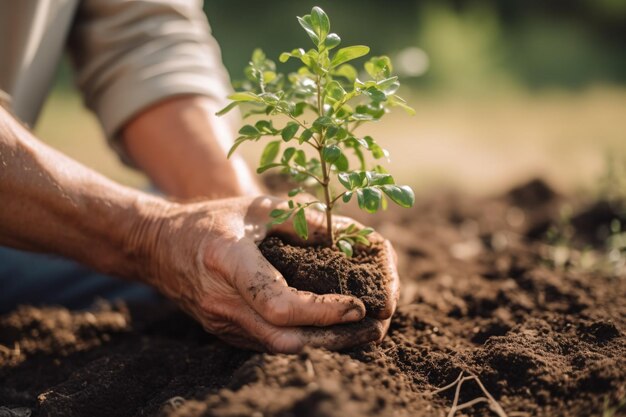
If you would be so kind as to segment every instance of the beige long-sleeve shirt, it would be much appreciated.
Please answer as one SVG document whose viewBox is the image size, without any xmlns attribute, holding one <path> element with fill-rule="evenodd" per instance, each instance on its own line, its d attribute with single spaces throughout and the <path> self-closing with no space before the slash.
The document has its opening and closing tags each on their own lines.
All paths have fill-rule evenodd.
<svg viewBox="0 0 626 417">
<path fill-rule="evenodd" d="M 122 126 L 143 109 L 167 97 L 185 94 L 200 94 L 222 101 L 229 92 L 228 76 L 221 62 L 219 47 L 211 34 L 200 0 L 0 0 L 0 87 L 10 98 L 11 110 L 24 122 L 33 126 L 52 84 L 61 57 L 65 49 L 69 51 L 76 74 L 76 83 L 82 93 L 86 106 L 95 112 L 107 136 L 116 150 L 122 152 L 116 141 L 117 134 Z"/>
</svg>

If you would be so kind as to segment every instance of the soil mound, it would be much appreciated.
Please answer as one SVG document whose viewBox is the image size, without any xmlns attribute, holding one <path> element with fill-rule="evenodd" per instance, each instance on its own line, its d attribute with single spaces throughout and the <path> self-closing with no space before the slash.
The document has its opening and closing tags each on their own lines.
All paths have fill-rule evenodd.
<svg viewBox="0 0 626 417">
<path fill-rule="evenodd" d="M 536 204 L 524 205 L 525 192 L 518 191 L 500 198 L 480 200 L 456 196 L 433 197 L 411 210 L 392 210 L 374 219 L 374 228 L 392 240 L 399 256 L 399 270 L 403 288 L 399 306 L 385 341 L 341 353 L 309 348 L 297 356 L 261 354 L 231 348 L 205 332 L 194 322 L 167 304 L 152 306 L 100 305 L 82 312 L 56 308 L 23 307 L 0 318 L 0 412 L 26 406 L 34 416 L 251 416 L 255 417 L 320 416 L 445 416 L 455 400 L 455 389 L 432 393 L 456 380 L 460 374 L 475 376 L 509 416 L 581 417 L 626 415 L 626 410 L 617 408 L 626 396 L 626 274 L 616 265 L 602 261 L 603 249 L 591 249 L 597 261 L 590 265 L 580 261 L 583 247 L 596 244 L 597 234 L 581 232 L 571 244 L 568 263 L 554 262 L 555 253 L 540 232 L 540 225 L 558 221 L 558 205 L 567 200 L 536 184 L 529 186 Z M 458 405 L 485 395 L 478 381 L 470 378 L 459 391 Z M 486 402 L 477 402 L 454 415 L 478 416 L 495 415 Z M 598 229 L 606 218 L 587 213 L 574 211 L 573 219 L 584 218 L 584 230 Z M 268 253 L 284 249 L 284 242 L 271 241 L 264 250 Z M 280 256 L 301 256 L 290 249 Z M 331 282 L 342 280 L 329 272 Z M 343 283 L 356 292 L 349 280 Z M 373 218 L 360 218 L 366 224 Z"/>
<path fill-rule="evenodd" d="M 275 236 L 264 239 L 259 246 L 262 253 L 279 272 L 283 275 L 290 286 L 319 294 L 336 293 L 356 296 L 363 301 L 368 315 L 376 316 L 384 306 L 384 294 L 383 282 L 387 279 L 383 267 L 386 261 L 383 256 L 382 245 L 373 245 L 369 247 L 358 246 L 353 256 L 348 258 L 340 252 L 324 246 L 312 246 L 304 247 L 287 244 L 279 237 Z"/>
</svg>

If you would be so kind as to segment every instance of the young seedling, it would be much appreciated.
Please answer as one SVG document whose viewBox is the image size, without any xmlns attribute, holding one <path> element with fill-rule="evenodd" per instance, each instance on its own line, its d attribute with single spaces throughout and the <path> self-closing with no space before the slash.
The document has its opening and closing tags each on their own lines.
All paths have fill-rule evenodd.
<svg viewBox="0 0 626 417">
<path fill-rule="evenodd" d="M 359 79 L 357 70 L 347 62 L 369 54 L 369 47 L 360 45 L 336 49 L 341 42 L 340 36 L 330 31 L 330 19 L 320 7 L 314 7 L 309 15 L 298 17 L 298 21 L 315 46 L 307 51 L 300 48 L 280 54 L 279 61 L 284 63 L 291 59 L 299 60 L 303 64 L 297 71 L 286 76 L 276 72 L 276 65 L 259 49 L 255 50 L 250 63 L 245 69 L 246 81 L 241 84 L 241 91 L 228 96 L 232 103 L 216 114 L 223 115 L 242 103 L 253 106 L 246 115 L 264 115 L 269 117 L 241 127 L 239 136 L 230 150 L 229 156 L 245 141 L 257 141 L 264 137 L 278 137 L 266 145 L 262 153 L 257 174 L 276 167 L 301 185 L 287 193 L 292 198 L 312 185 L 320 190 L 320 200 L 304 203 L 293 200 L 288 201 L 288 209 L 276 209 L 271 212 L 272 224 L 280 224 L 292 218 L 295 230 L 300 237 L 307 240 L 308 232 L 304 211 L 314 205 L 321 206 L 325 212 L 328 243 L 335 246 L 348 256 L 352 256 L 354 245 L 370 245 L 366 236 L 372 232 L 371 228 L 358 229 L 354 224 L 337 231 L 333 230 L 332 216 L 337 204 L 341 202 L 347 203 L 355 196 L 359 207 L 372 214 L 387 205 L 386 197 L 403 207 L 412 207 L 415 193 L 407 186 L 396 185 L 392 176 L 379 164 L 369 168 L 365 155 L 369 152 L 374 159 L 388 158 L 388 153 L 370 136 L 361 136 L 355 131 L 362 124 L 379 120 L 393 107 L 400 107 L 412 114 L 413 110 L 396 93 L 400 85 L 397 77 L 392 75 L 392 64 L 387 56 L 372 57 L 363 66 L 370 79 L 363 81 Z M 346 151 L 355 154 L 359 169 L 351 169 Z M 288 121 L 280 128 L 274 127 L 273 116 L 279 116 Z M 314 156 L 310 157 L 304 151 L 305 146 L 313 150 Z M 338 184 L 343 188 L 339 192 L 333 187 Z"/>
</svg>

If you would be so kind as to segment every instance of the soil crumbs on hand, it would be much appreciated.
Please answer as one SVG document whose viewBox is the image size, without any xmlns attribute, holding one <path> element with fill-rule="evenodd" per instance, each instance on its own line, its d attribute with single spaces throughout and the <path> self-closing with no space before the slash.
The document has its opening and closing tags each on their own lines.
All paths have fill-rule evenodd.
<svg viewBox="0 0 626 417">
<path fill-rule="evenodd" d="M 604 250 L 597 239 L 606 226 L 581 206 L 571 223 L 584 226 L 565 247 L 548 244 L 544 236 L 551 224 L 557 224 L 562 198 L 551 192 L 534 193 L 536 182 L 528 189 L 520 188 L 500 198 L 478 200 L 455 196 L 434 197 L 411 210 L 392 210 L 374 220 L 377 231 L 391 239 L 399 255 L 399 271 L 403 286 L 400 303 L 385 341 L 340 353 L 310 348 L 298 355 L 259 354 L 231 348 L 205 332 L 194 322 L 167 304 L 152 306 L 99 305 L 88 311 L 71 311 L 61 308 L 22 307 L 0 318 L 0 407 L 5 414 L 27 406 L 34 416 L 231 416 L 330 416 L 446 416 L 455 399 L 455 388 L 432 395 L 433 391 L 452 382 L 462 373 L 476 376 L 509 416 L 623 416 L 626 393 L 626 277 L 622 270 L 598 259 Z M 466 381 L 460 390 L 457 405 L 485 395 L 476 381 Z M 496 416 L 485 402 L 477 402 L 454 416 Z M 587 252 L 597 256 L 592 267 L 582 261 Z M 533 205 L 524 205 L 524 192 L 534 195 Z"/>
</svg>

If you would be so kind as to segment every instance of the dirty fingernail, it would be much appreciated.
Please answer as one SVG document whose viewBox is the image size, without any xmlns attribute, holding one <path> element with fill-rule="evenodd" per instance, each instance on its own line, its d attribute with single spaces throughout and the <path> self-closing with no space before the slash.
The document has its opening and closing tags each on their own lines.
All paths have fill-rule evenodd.
<svg viewBox="0 0 626 417">
<path fill-rule="evenodd" d="M 358 308 L 352 308 L 343 314 L 342 318 L 342 322 L 351 322 L 360 320 L 363 318 L 363 314 L 361 310 Z"/>
</svg>

